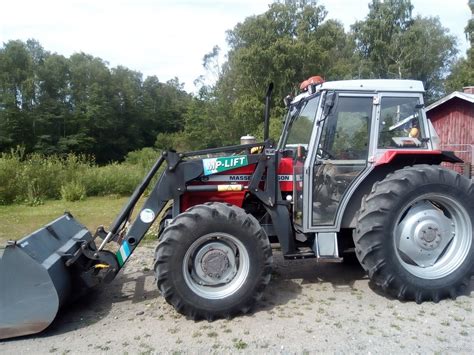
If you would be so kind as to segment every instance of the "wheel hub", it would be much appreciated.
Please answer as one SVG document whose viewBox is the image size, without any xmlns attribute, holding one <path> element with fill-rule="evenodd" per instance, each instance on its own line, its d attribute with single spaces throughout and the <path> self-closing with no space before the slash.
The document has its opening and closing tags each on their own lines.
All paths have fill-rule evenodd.
<svg viewBox="0 0 474 355">
<path fill-rule="evenodd" d="M 455 235 L 455 230 L 453 221 L 446 216 L 442 211 L 430 202 L 425 199 L 416 203 L 410 208 L 397 228 L 398 244 L 398 249 L 416 265 L 424 268 L 433 265 L 441 255 Z"/>
<path fill-rule="evenodd" d="M 428 250 L 432 250 L 437 248 L 440 244 L 442 240 L 441 238 L 442 236 L 440 232 L 441 228 L 438 224 L 433 222 L 433 221 L 427 220 L 418 222 L 414 229 L 414 234 L 413 236 L 418 245 L 422 248 Z"/>
<path fill-rule="evenodd" d="M 203 272 L 212 278 L 220 279 L 225 272 L 229 267 L 229 260 L 226 253 L 224 251 L 217 249 L 212 249 L 206 252 L 201 261 L 201 264 Z"/>
<path fill-rule="evenodd" d="M 234 277 L 237 272 L 236 258 L 234 250 L 230 246 L 225 243 L 216 241 L 207 244 L 200 248 L 197 252 L 194 259 L 194 269 L 196 274 L 196 278 L 199 284 L 204 285 L 209 285 L 213 286 L 228 283 Z"/>
</svg>

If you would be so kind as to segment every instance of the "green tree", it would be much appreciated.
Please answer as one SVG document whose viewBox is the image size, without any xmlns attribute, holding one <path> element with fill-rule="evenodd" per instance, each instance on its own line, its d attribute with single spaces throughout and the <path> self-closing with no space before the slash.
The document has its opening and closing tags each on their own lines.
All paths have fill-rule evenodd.
<svg viewBox="0 0 474 355">
<path fill-rule="evenodd" d="M 94 154 L 100 162 L 110 159 L 117 159 L 117 155 L 109 156 L 110 150 L 106 143 L 115 138 L 111 130 L 114 125 L 111 88 L 111 73 L 103 60 L 84 53 L 76 53 L 69 58 L 70 64 L 70 84 L 71 96 L 70 100 L 71 108 L 71 119 L 64 128 L 65 133 L 59 143 L 61 150 Z"/>
<path fill-rule="evenodd" d="M 362 76 L 368 76 L 380 78 L 395 77 L 402 78 L 400 58 L 400 49 L 403 43 L 403 34 L 413 23 L 412 13 L 413 7 L 410 0 L 391 0 L 385 1 L 373 0 L 369 5 L 369 12 L 365 20 L 357 22 L 351 26 L 356 42 L 358 52 L 362 59 L 362 66 L 360 69 Z"/>
<path fill-rule="evenodd" d="M 223 118 L 217 125 L 217 130 L 227 144 L 235 144 L 242 135 L 250 133 L 260 136 L 260 130 L 263 119 L 263 96 L 269 83 L 274 82 L 274 102 L 276 107 L 272 121 L 277 120 L 276 114 L 280 115 L 282 106 L 280 99 L 297 89 L 299 83 L 312 75 L 321 75 L 329 79 L 351 78 L 357 67 L 353 62 L 353 41 L 344 31 L 342 24 L 334 20 L 324 21 L 327 13 L 324 7 L 316 1 L 294 1 L 274 2 L 265 13 L 247 18 L 228 32 L 228 41 L 230 48 L 227 61 L 222 67 L 219 78 L 213 90 L 213 105 L 218 108 L 218 115 Z"/>
<path fill-rule="evenodd" d="M 111 84 L 110 88 L 112 116 L 108 122 L 103 122 L 103 126 L 97 127 L 110 137 L 107 144 L 109 152 L 107 154 L 108 157 L 116 155 L 116 159 L 120 159 L 129 151 L 138 149 L 144 146 L 141 128 L 143 113 L 143 107 L 142 74 L 121 66 L 111 69 Z M 105 138 L 101 137 L 102 141 Z"/>
<path fill-rule="evenodd" d="M 443 81 L 448 72 L 449 64 L 456 56 L 456 41 L 446 28 L 443 28 L 438 18 L 412 17 L 413 7 L 410 0 L 373 0 L 369 5 L 369 13 L 363 21 L 356 22 L 352 27 L 352 32 L 356 42 L 357 53 L 360 57 L 359 76 L 375 78 L 401 78 L 423 80 L 426 89 L 428 102 L 444 94 Z"/>
<path fill-rule="evenodd" d="M 184 85 L 175 78 L 163 84 L 154 76 L 143 80 L 142 73 L 120 66 L 111 69 L 104 60 L 84 53 L 75 53 L 68 58 L 47 51 L 35 40 L 23 41 L 9 41 L 0 48 L 0 152 L 7 151 L 19 145 L 23 147 L 26 153 L 34 151 L 46 154 L 86 153 L 95 156 L 98 162 L 103 163 L 113 160 L 122 160 L 129 151 L 153 145 L 157 134 L 182 131 L 186 120 L 185 115 L 192 98 L 184 89 Z"/>
<path fill-rule="evenodd" d="M 22 145 L 30 149 L 33 141 L 32 122 L 32 116 L 31 112 L 36 102 L 35 91 L 34 64 L 27 45 L 21 41 L 8 41 L 0 51 L 0 151 L 7 150 L 17 145 Z"/>
<path fill-rule="evenodd" d="M 66 130 L 69 126 L 71 107 L 69 101 L 70 93 L 68 87 L 70 73 L 69 68 L 69 62 L 63 55 L 52 54 L 45 57 L 42 64 L 37 71 L 38 83 L 38 102 L 33 119 L 33 133 L 35 137 L 35 141 L 34 150 L 45 154 L 62 153 L 58 142 L 70 132 Z"/>
<path fill-rule="evenodd" d="M 449 67 L 458 52 L 454 36 L 450 35 L 448 30 L 442 26 L 438 18 L 425 18 L 417 16 L 414 20 L 413 25 L 408 29 L 404 35 L 404 44 L 400 51 L 402 53 L 402 66 L 405 73 L 404 78 L 414 78 L 423 82 L 426 92 L 425 96 L 428 101 L 433 101 L 445 94 L 445 90 L 444 86 L 446 77 L 449 72 Z"/>
<path fill-rule="evenodd" d="M 470 42 L 470 47 L 466 53 L 466 57 L 458 59 L 453 65 L 451 69 L 451 73 L 446 81 L 446 90 L 448 93 L 454 91 L 462 91 L 463 87 L 468 86 L 474 85 L 474 20 L 470 19 L 465 29 L 466 36 Z"/>
</svg>

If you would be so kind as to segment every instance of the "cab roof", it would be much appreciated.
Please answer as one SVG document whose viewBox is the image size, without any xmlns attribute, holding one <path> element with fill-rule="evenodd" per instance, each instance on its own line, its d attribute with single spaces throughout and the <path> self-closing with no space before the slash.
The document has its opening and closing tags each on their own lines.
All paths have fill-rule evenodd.
<svg viewBox="0 0 474 355">
<path fill-rule="evenodd" d="M 366 79 L 362 80 L 346 80 L 325 82 L 316 86 L 316 92 L 328 90 L 349 91 L 354 92 L 358 91 L 369 92 L 389 92 L 412 93 L 423 93 L 425 92 L 423 84 L 421 81 L 413 80 L 391 79 Z M 292 104 L 296 103 L 304 98 L 313 95 L 306 91 L 296 96 L 292 101 Z"/>
<path fill-rule="evenodd" d="M 425 92 L 422 81 L 412 80 L 386 79 L 367 79 L 365 80 L 348 80 L 324 82 L 318 89 L 321 90 L 367 91 L 409 92 L 421 93 Z"/>
</svg>

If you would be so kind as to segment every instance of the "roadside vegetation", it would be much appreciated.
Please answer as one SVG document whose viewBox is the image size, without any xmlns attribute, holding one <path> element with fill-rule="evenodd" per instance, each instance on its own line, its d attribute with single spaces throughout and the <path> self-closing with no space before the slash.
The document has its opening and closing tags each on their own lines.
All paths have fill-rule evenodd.
<svg viewBox="0 0 474 355">
<path fill-rule="evenodd" d="M 70 154 L 63 156 L 54 155 L 48 156 L 39 153 L 25 154 L 23 149 L 18 149 L 0 155 L 0 205 L 6 205 L 14 203 L 24 204 L 32 206 L 42 205 L 46 200 L 59 199 L 66 201 L 74 201 L 83 200 L 89 196 L 126 196 L 130 195 L 142 179 L 146 172 L 161 153 L 149 148 L 140 151 L 130 152 L 122 163 L 114 163 L 103 166 L 97 165 L 92 157 Z"/>
</svg>

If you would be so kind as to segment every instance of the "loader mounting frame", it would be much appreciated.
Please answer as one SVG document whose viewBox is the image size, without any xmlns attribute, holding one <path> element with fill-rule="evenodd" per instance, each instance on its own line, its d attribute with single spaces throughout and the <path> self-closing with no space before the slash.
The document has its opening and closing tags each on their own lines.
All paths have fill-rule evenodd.
<svg viewBox="0 0 474 355">
<path fill-rule="evenodd" d="M 102 250 L 107 243 L 114 241 L 120 244 L 120 248 L 116 254 L 118 265 L 105 271 L 110 274 L 102 278 L 106 282 L 111 281 L 124 265 L 169 200 L 173 200 L 173 218 L 180 212 L 180 198 L 187 191 L 196 191 L 196 187 L 187 184 L 204 175 L 203 159 L 184 160 L 188 158 L 220 153 L 234 153 L 246 151 L 256 147 L 261 147 L 261 154 L 245 154 L 248 165 L 257 164 L 250 178 L 247 192 L 255 196 L 262 203 L 272 220 L 274 229 L 282 248 L 284 254 L 293 255 L 295 251 L 291 221 L 287 201 L 283 200 L 278 182 L 278 170 L 279 154 L 270 140 L 264 142 L 180 153 L 171 150 L 164 151 L 141 183 L 136 189 L 111 226 L 107 233 L 101 226 L 95 234 L 103 240 L 96 252 L 85 245 L 77 252 L 98 263 L 110 264 L 109 253 L 101 254 Z M 165 161 L 167 166 L 152 189 L 150 194 L 132 223 L 128 224 L 136 205 Z M 201 186 L 200 191 L 211 190 L 215 186 L 209 185 Z M 79 259 L 79 255 L 75 255 L 74 259 L 69 259 L 69 265 Z"/>
</svg>

